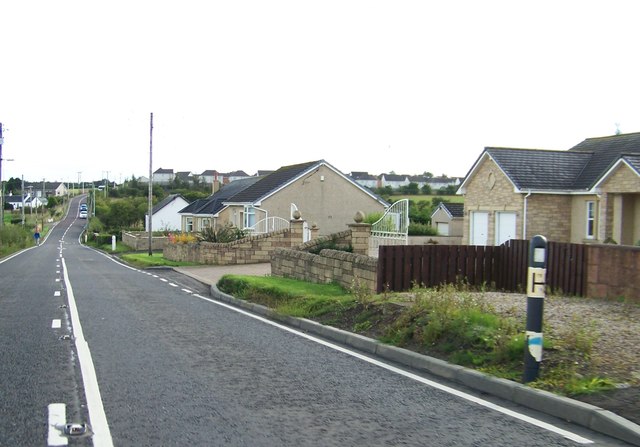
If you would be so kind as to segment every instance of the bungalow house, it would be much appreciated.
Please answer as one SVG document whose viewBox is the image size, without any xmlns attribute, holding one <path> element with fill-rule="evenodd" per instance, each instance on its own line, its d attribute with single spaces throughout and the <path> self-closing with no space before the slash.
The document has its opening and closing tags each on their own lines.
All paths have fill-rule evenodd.
<svg viewBox="0 0 640 447">
<path fill-rule="evenodd" d="M 177 230 L 181 229 L 181 217 L 179 213 L 181 209 L 182 209 L 190 203 L 181 195 L 179 194 L 171 194 L 153 206 L 151 223 L 152 231 Z M 145 230 L 148 231 L 149 227 L 149 223 L 148 212 L 145 215 Z"/>
<path fill-rule="evenodd" d="M 375 176 L 366 172 L 354 171 L 350 173 L 350 176 L 354 181 L 363 186 L 372 189 L 378 188 L 378 178 Z"/>
<path fill-rule="evenodd" d="M 464 212 L 464 204 L 460 203 L 453 203 L 441 202 L 436 208 L 431 215 L 431 224 L 436 230 L 438 235 L 443 236 L 462 236 L 463 232 Z"/>
<path fill-rule="evenodd" d="M 548 240 L 576 243 L 596 243 L 613 242 L 632 246 L 640 240 L 640 132 L 588 139 L 566 151 L 486 147 L 471 168 L 458 190 L 464 197 L 463 243 L 475 245 L 500 244 L 511 238 L 528 239 L 537 234 L 544 235 Z"/>
<path fill-rule="evenodd" d="M 153 183 L 164 184 L 168 184 L 172 182 L 175 176 L 173 169 L 166 169 L 160 168 L 153 172 Z"/>
<path fill-rule="evenodd" d="M 217 192 L 205 199 L 199 199 L 189 204 L 179 211 L 181 218 L 181 227 L 182 231 L 191 232 L 195 231 L 200 232 L 208 227 L 215 228 L 228 225 L 228 221 L 222 222 L 220 219 L 220 213 L 225 207 L 225 202 L 235 195 L 252 185 L 260 179 L 258 176 L 240 180 L 222 186 Z"/>
<path fill-rule="evenodd" d="M 333 233 L 345 230 L 347 225 L 352 222 L 357 210 L 366 213 L 383 212 L 389 204 L 339 171 L 324 160 L 320 160 L 295 165 L 285 166 L 264 177 L 251 177 L 229 183 L 207 199 L 194 202 L 181 211 L 183 231 L 199 231 L 207 225 L 219 226 L 230 225 L 245 229 L 266 218 L 277 217 L 289 221 L 292 217 L 292 210 L 298 209 L 305 221 L 317 224 L 320 235 Z"/>
<path fill-rule="evenodd" d="M 393 189 L 397 189 L 401 187 L 409 185 L 410 181 L 409 176 L 405 175 L 391 174 L 380 174 L 378 181 L 378 187 L 385 187 L 389 186 Z"/>
</svg>

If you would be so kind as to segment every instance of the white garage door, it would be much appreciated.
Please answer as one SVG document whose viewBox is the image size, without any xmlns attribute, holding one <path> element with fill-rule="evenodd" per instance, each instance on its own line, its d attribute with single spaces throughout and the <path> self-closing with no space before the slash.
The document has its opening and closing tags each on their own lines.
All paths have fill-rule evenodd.
<svg viewBox="0 0 640 447">
<path fill-rule="evenodd" d="M 516 213 L 512 212 L 498 212 L 496 218 L 496 245 L 500 245 L 509 240 L 516 238 Z"/>
<path fill-rule="evenodd" d="M 471 245 L 487 245 L 488 225 L 488 212 L 471 212 L 470 227 L 471 225 L 470 232 L 470 241 Z"/>
</svg>

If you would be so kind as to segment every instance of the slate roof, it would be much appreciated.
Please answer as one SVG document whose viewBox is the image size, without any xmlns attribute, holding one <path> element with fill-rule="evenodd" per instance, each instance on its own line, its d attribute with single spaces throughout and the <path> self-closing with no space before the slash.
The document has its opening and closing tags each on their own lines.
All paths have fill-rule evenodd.
<svg viewBox="0 0 640 447">
<path fill-rule="evenodd" d="M 464 203 L 459 203 L 443 202 L 439 205 L 446 210 L 451 217 L 456 218 L 464 218 Z"/>
<path fill-rule="evenodd" d="M 640 155 L 640 133 L 630 133 L 603 137 L 589 138 L 568 150 L 572 153 L 577 152 L 588 152 L 592 154 L 592 158 L 588 162 L 580 176 L 576 182 L 575 187 L 581 189 L 588 189 L 592 188 L 602 175 L 608 171 L 620 158 L 626 155 Z"/>
<path fill-rule="evenodd" d="M 640 176 L 640 132 L 587 139 L 567 151 L 532 149 L 487 147 L 466 176 L 461 189 L 464 189 L 464 184 L 485 155 L 490 156 L 520 191 L 534 190 L 543 191 L 588 191 L 594 188 L 607 172 L 622 159 Z"/>
<path fill-rule="evenodd" d="M 231 198 L 228 202 L 233 203 L 253 203 L 269 195 L 295 179 L 307 170 L 324 162 L 323 160 L 309 162 L 282 167 L 267 176 L 262 178 L 254 184 L 240 192 Z"/>
<path fill-rule="evenodd" d="M 588 153 L 533 149 L 499 148 L 486 148 L 485 152 L 493 159 L 519 190 L 567 190 L 574 189 L 576 180 L 592 156 Z"/>
<path fill-rule="evenodd" d="M 248 178 L 240 179 L 226 184 L 218 191 L 205 199 L 198 199 L 178 212 L 182 214 L 205 215 L 214 215 L 224 208 L 225 204 L 229 199 L 260 180 L 260 177 L 250 177 Z"/>
</svg>

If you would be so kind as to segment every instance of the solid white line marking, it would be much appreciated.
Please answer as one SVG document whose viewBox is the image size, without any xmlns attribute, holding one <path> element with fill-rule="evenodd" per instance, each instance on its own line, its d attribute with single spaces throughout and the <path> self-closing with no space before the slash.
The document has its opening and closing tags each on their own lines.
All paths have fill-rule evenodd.
<svg viewBox="0 0 640 447">
<path fill-rule="evenodd" d="M 350 350 L 341 346 L 315 337 L 311 335 L 232 306 L 194 293 L 193 296 L 214 304 L 218 305 L 271 325 L 285 331 L 292 333 L 329 348 L 346 354 L 395 373 L 477 404 L 512 417 L 519 420 L 560 435 L 579 444 L 592 444 L 593 441 L 534 418 L 503 407 L 469 394 L 430 380 L 409 372 L 403 370 L 378 360 Z"/>
<path fill-rule="evenodd" d="M 65 283 L 67 287 L 67 293 L 72 326 L 75 337 L 75 342 L 83 380 L 87 402 L 89 416 L 93 433 L 92 439 L 94 447 L 103 446 L 112 447 L 113 443 L 102 401 L 94 365 L 88 344 L 84 338 L 83 332 L 71 284 L 69 279 L 65 261 L 62 259 Z"/>
<path fill-rule="evenodd" d="M 61 328 L 61 320 L 59 319 L 53 319 L 52 322 L 51 326 L 54 330 L 55 329 Z"/>
<path fill-rule="evenodd" d="M 54 294 L 54 296 L 59 297 L 57 296 L 61 296 L 61 292 L 59 291 L 55 291 Z"/>
<path fill-rule="evenodd" d="M 62 426 L 63 428 L 66 423 L 66 405 L 63 403 L 53 403 L 48 405 L 48 431 L 47 446 L 61 446 L 68 445 L 68 439 L 63 434 Z"/>
</svg>

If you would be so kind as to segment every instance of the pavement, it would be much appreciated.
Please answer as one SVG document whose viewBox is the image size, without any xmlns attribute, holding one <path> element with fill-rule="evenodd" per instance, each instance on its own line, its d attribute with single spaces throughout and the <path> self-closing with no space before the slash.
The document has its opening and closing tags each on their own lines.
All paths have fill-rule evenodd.
<svg viewBox="0 0 640 447">
<path fill-rule="evenodd" d="M 474 390 L 504 399 L 534 410 L 571 422 L 623 441 L 635 446 L 640 446 L 640 426 L 607 410 L 575 400 L 526 386 L 509 380 L 497 378 L 480 372 L 400 348 L 394 347 L 360 335 L 323 325 L 310 320 L 279 315 L 272 310 L 263 306 L 238 299 L 219 291 L 215 285 L 224 274 L 232 274 L 258 276 L 267 276 L 271 274 L 271 263 L 252 264 L 223 266 L 216 265 L 185 267 L 176 267 L 174 270 L 211 286 L 211 296 L 215 299 L 225 302 L 307 332 L 380 358 L 440 377 L 468 387 Z"/>
</svg>

